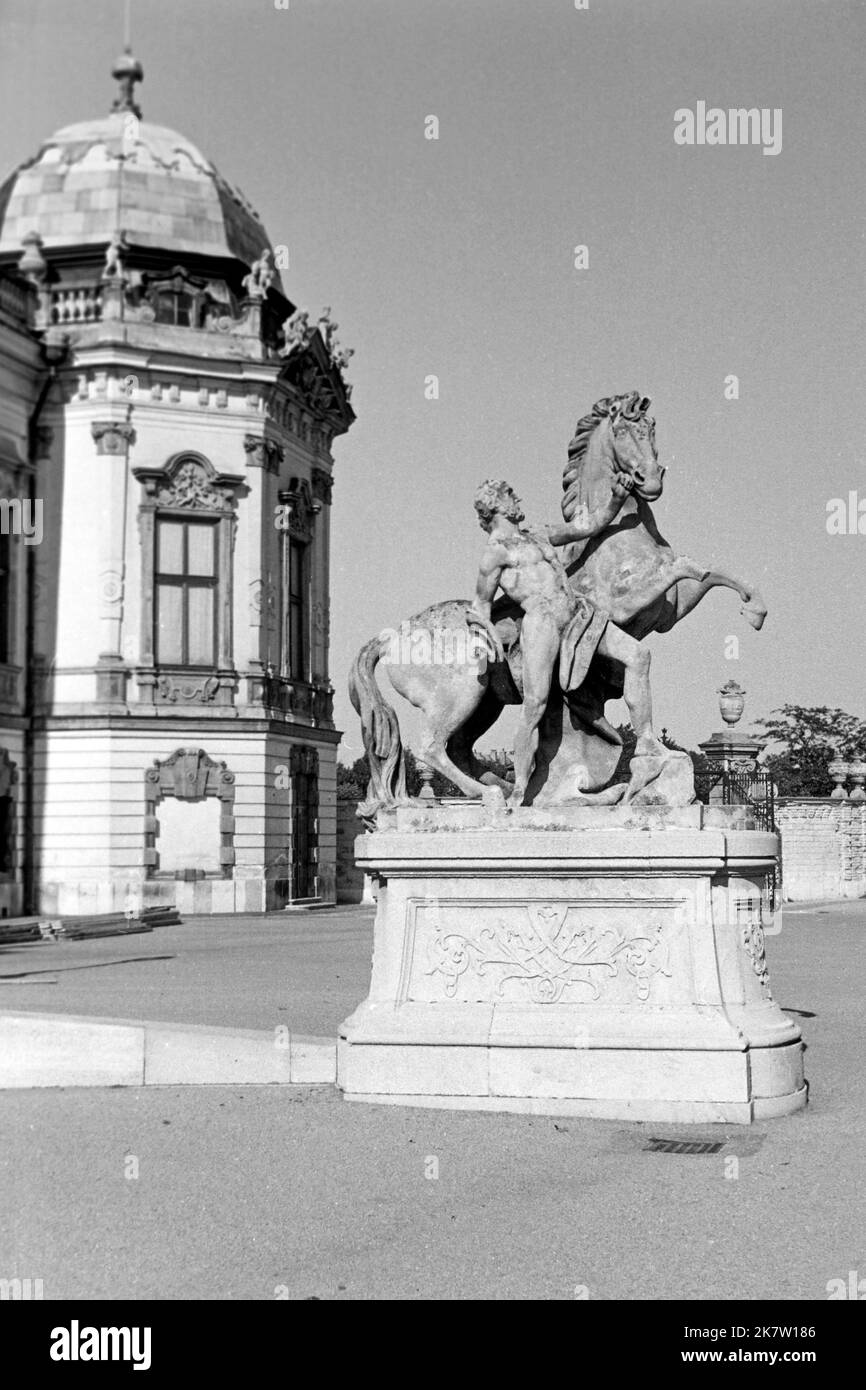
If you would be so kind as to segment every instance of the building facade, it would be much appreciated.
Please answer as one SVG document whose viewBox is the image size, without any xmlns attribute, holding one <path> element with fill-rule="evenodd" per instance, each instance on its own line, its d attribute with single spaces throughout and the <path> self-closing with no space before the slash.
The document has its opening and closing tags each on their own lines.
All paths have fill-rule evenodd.
<svg viewBox="0 0 866 1390">
<path fill-rule="evenodd" d="M 334 441 L 354 420 L 344 373 L 349 354 L 338 346 L 328 310 L 314 324 L 286 296 L 265 230 L 252 208 L 185 136 L 143 121 L 135 96 L 142 68 L 128 53 L 114 67 L 119 91 L 109 116 L 62 128 L 0 188 L 0 913 L 91 914 L 171 901 L 187 912 L 265 911 L 310 899 L 335 900 L 335 768 L 337 744 L 328 667 L 329 525 Z"/>
</svg>

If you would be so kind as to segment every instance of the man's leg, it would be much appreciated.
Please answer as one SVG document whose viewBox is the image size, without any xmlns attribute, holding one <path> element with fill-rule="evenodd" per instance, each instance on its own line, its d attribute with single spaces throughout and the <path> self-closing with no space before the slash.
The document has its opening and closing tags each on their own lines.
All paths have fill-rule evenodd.
<svg viewBox="0 0 866 1390">
<path fill-rule="evenodd" d="M 523 700 L 514 746 L 515 785 L 510 799 L 513 805 L 521 805 L 533 771 L 538 742 L 538 730 L 546 709 L 554 666 L 558 658 L 561 638 L 560 626 L 550 614 L 536 609 L 525 614 L 521 630 L 521 645 L 523 656 Z"/>
<path fill-rule="evenodd" d="M 596 648 L 601 654 L 619 661 L 625 668 L 623 697 L 628 709 L 631 723 L 637 737 L 636 753 L 658 752 L 662 746 L 653 734 L 651 692 L 649 677 L 651 659 L 649 651 L 639 641 L 609 622 Z"/>
</svg>

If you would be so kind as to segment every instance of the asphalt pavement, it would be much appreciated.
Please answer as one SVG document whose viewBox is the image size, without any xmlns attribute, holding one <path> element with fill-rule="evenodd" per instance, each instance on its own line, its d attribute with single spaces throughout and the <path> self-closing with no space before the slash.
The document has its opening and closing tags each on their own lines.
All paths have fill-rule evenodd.
<svg viewBox="0 0 866 1390">
<path fill-rule="evenodd" d="M 748 1299 L 824 1300 L 831 1280 L 866 1279 L 866 1196 L 862 1179 L 866 1116 L 862 999 L 866 946 L 866 902 L 784 912 L 782 933 L 767 940 L 773 994 L 803 1025 L 811 1104 L 799 1114 L 751 1126 L 680 1127 L 370 1106 L 343 1102 L 333 1087 L 170 1087 L 0 1092 L 0 1277 L 42 1278 L 45 1298 L 292 1299 Z M 137 939 L 150 950 L 176 932 L 175 961 L 193 982 L 185 1020 L 227 1023 L 226 1008 L 242 1026 L 271 1025 L 274 1007 L 310 1009 L 305 1026 L 319 1034 L 364 994 L 369 964 L 369 914 L 352 909 L 341 919 L 311 918 L 274 927 L 270 921 L 192 924 Z M 720 1153 L 692 1156 L 646 1152 L 648 1138 L 682 1134 L 724 1141 Z M 122 1016 L 135 1017 L 130 1001 L 76 985 L 75 1013 L 85 998 Z M 163 990 L 144 999 L 149 1011 L 181 1007 L 181 992 Z M 36 986 L 6 986 L 17 1001 Z M 109 976 L 107 967 L 83 972 L 96 981 Z M 266 978 L 285 968 L 290 980 Z"/>
<path fill-rule="evenodd" d="M 366 995 L 371 963 L 373 907 L 351 906 L 332 910 L 301 911 L 254 916 L 192 917 L 177 925 L 129 936 L 0 946 L 0 1010 L 74 1014 L 265 1030 L 287 1023 L 295 1033 L 335 1037 L 338 1026 Z"/>
</svg>

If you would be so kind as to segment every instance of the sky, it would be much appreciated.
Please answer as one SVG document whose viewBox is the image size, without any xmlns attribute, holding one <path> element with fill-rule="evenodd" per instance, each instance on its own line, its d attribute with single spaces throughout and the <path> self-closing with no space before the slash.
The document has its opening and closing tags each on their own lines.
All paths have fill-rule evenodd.
<svg viewBox="0 0 866 1390">
<path fill-rule="evenodd" d="M 351 657 L 370 636 L 438 600 L 472 595 L 482 543 L 471 500 L 482 478 L 506 477 L 519 492 L 531 521 L 558 521 L 562 470 L 574 424 L 599 397 L 633 389 L 652 397 L 660 456 L 670 468 L 654 515 L 674 550 L 757 583 L 770 614 L 757 634 L 740 618 L 736 594 L 717 589 L 672 632 L 650 638 L 656 724 L 690 747 L 720 726 L 716 688 L 734 678 L 747 689 L 745 725 L 787 702 L 840 707 L 866 718 L 862 598 L 866 535 L 827 533 L 827 503 L 855 492 L 866 516 L 866 456 L 863 441 L 864 61 L 866 8 L 859 0 L 594 0 L 580 11 L 572 0 L 288 0 L 131 0 L 133 47 L 146 72 L 138 93 L 146 118 L 187 134 L 254 203 L 274 243 L 289 247 L 286 293 L 314 313 L 328 303 L 354 356 L 349 369 L 357 422 L 334 446 L 331 669 L 345 761 L 362 752 L 358 723 L 345 692 Z M 107 111 L 114 91 L 109 68 L 123 44 L 123 0 L 0 0 L 0 162 L 4 176 L 58 126 Z M 782 110 L 782 150 L 766 156 L 759 145 L 677 145 L 675 111 L 707 107 Z M 487 747 L 508 742 L 503 721 L 484 739 Z M 439 399 L 425 398 L 425 378 L 439 377 Z M 575 269 L 575 246 L 588 247 L 588 268 Z M 738 376 L 739 399 L 724 398 L 728 376 Z M 417 725 L 395 695 L 410 740 Z M 425 139 L 428 116 L 438 117 L 438 140 Z"/>
</svg>

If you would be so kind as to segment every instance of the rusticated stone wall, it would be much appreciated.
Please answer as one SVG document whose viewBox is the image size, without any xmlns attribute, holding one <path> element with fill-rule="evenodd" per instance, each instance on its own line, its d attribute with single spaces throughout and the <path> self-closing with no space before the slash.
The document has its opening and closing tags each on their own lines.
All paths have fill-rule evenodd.
<svg viewBox="0 0 866 1390">
<path fill-rule="evenodd" d="M 782 842 L 782 878 L 784 899 L 794 901 L 866 897 L 866 801 L 834 800 L 829 798 L 785 799 L 778 801 L 776 816 Z"/>
</svg>

